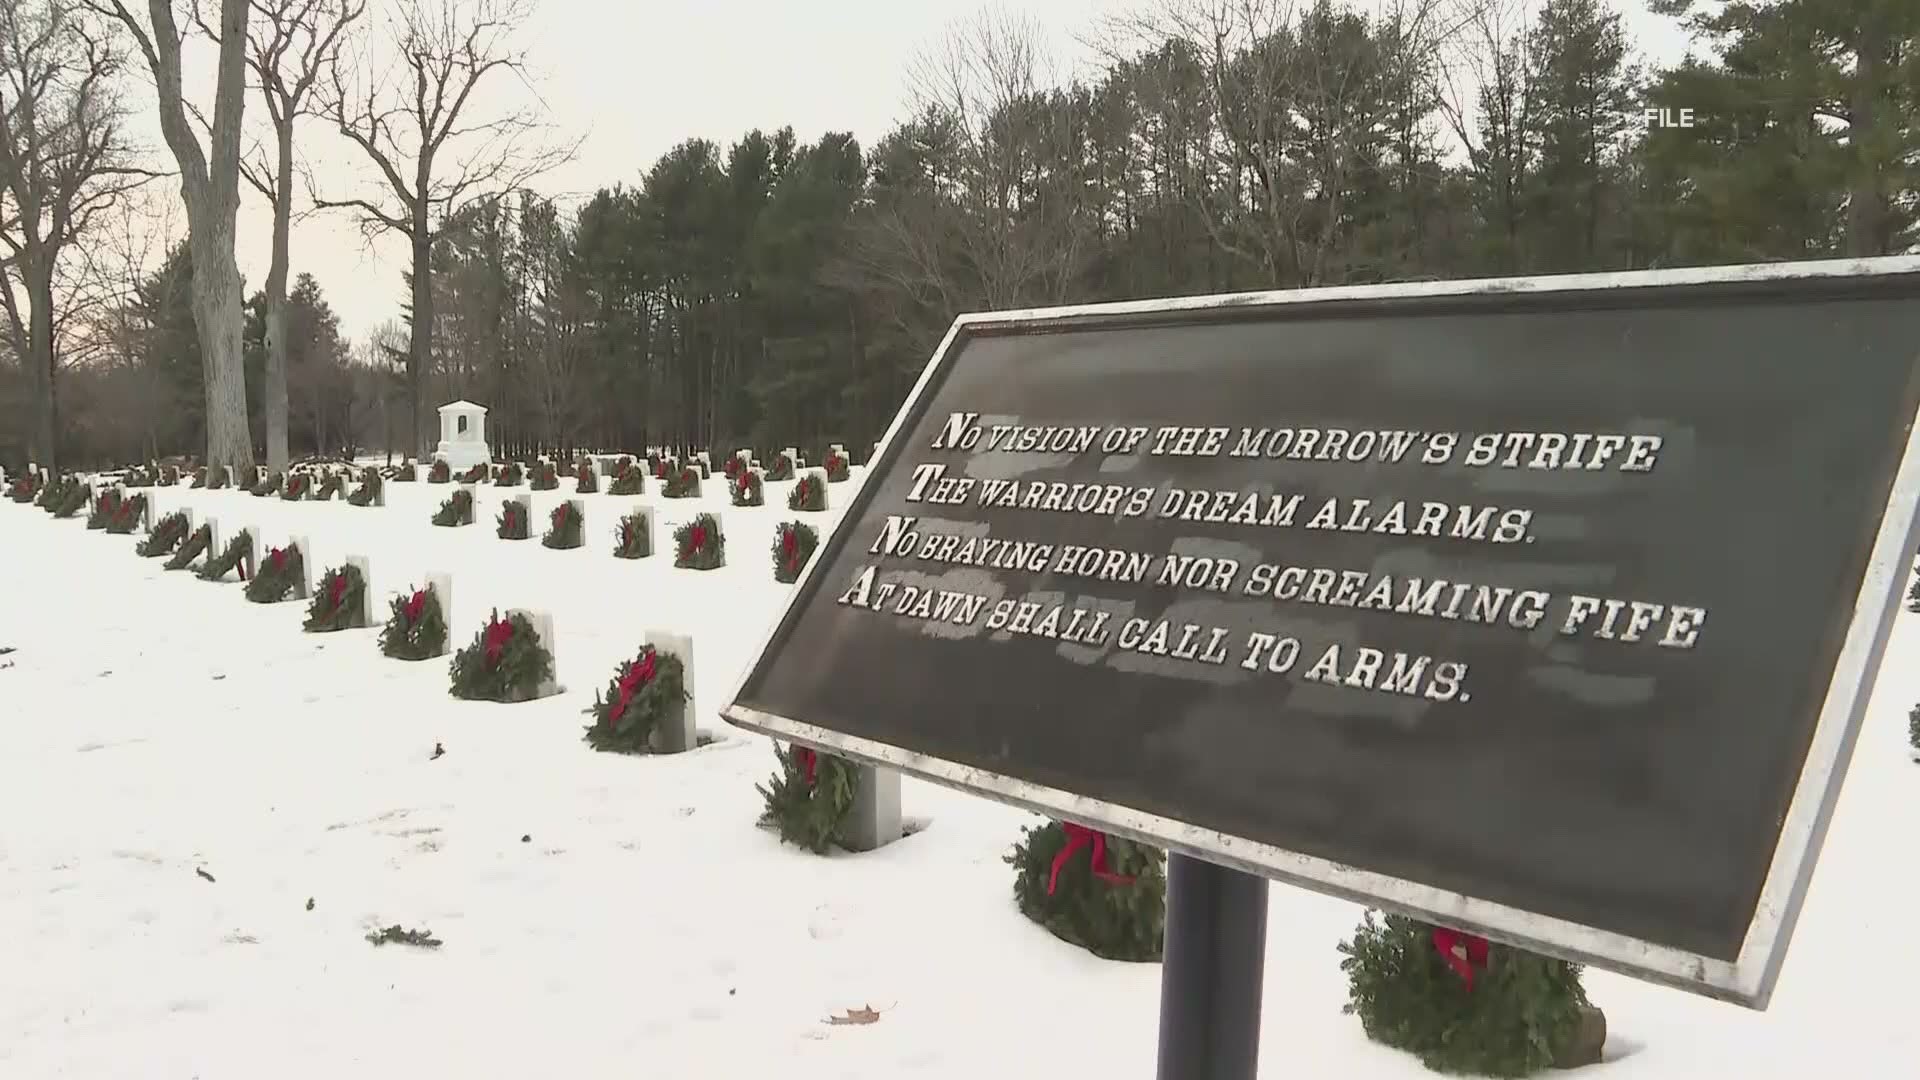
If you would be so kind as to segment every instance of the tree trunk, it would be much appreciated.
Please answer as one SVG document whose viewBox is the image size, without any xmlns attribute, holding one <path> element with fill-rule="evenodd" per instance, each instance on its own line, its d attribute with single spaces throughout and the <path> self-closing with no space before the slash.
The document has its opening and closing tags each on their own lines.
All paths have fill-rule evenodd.
<svg viewBox="0 0 1920 1080">
<path fill-rule="evenodd" d="M 29 349 L 28 365 L 31 369 L 31 387 L 37 415 L 33 440 L 37 464 L 57 472 L 60 461 L 57 382 L 52 320 L 53 300 L 50 268 L 41 266 L 45 259 L 34 257 L 39 249 L 29 249 L 29 258 L 24 266 L 30 310 L 28 319 Z"/>
<path fill-rule="evenodd" d="M 235 261 L 235 206 L 218 211 L 190 215 L 190 251 L 193 261 L 192 302 L 193 316 L 203 352 L 208 466 L 231 465 L 238 472 L 254 463 L 245 390 L 242 342 L 242 280 Z"/>
<path fill-rule="evenodd" d="M 293 150 L 291 117 L 284 120 L 277 131 L 277 161 L 270 269 L 265 283 L 266 304 L 265 335 L 266 353 L 263 394 L 266 457 L 269 469 L 284 472 L 289 462 L 287 366 L 288 358 L 288 311 L 287 290 Z"/>
<path fill-rule="evenodd" d="M 1853 157 L 1846 224 L 1846 249 L 1849 256 L 1872 256 L 1885 254 L 1884 222 L 1886 215 L 1880 126 L 1888 121 L 1881 108 L 1887 80 L 1887 59 L 1892 47 L 1881 30 L 1877 19 L 1869 19 L 1862 26 L 1856 50 L 1856 67 L 1850 99 L 1849 147 Z"/>
<path fill-rule="evenodd" d="M 413 453 L 416 461 L 424 461 L 430 448 L 429 433 L 434 430 L 426 389 L 426 377 L 431 368 L 433 297 L 430 261 L 431 239 L 423 211 L 415 217 L 412 238 L 412 317 L 410 331 L 410 345 L 407 362 L 407 382 Z"/>
</svg>

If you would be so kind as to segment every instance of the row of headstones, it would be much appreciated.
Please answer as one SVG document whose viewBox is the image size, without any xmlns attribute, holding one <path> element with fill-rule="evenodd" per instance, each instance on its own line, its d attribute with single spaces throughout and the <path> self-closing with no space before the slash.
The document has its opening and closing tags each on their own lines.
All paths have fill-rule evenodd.
<svg viewBox="0 0 1920 1080">
<path fill-rule="evenodd" d="M 292 470 L 288 475 L 303 475 L 309 478 L 304 492 L 291 501 L 349 501 L 351 485 L 357 483 L 357 477 L 350 471 L 341 470 L 338 474 L 343 482 L 339 488 L 323 496 L 320 492 L 324 486 L 324 481 L 334 475 L 330 472 L 303 468 Z M 245 493 L 250 489 L 238 484 L 236 474 L 232 466 L 210 466 L 208 472 L 210 477 L 218 473 L 223 479 L 222 489 Z M 385 483 L 375 483 L 370 505 L 385 506 Z M 275 492 L 276 496 L 281 496 L 282 492 Z"/>
<path fill-rule="evenodd" d="M 872 850 L 903 838 L 900 774 L 872 766 L 857 766 L 856 795 L 844 833 L 845 846 L 854 851 Z M 698 714 L 694 675 L 694 649 L 692 637 L 655 629 L 644 632 L 642 644 L 681 661 L 689 697 L 671 709 L 657 726 L 651 748 L 655 753 L 668 754 L 691 751 L 699 745 L 696 721 Z M 522 616 L 534 627 L 540 645 L 554 658 L 554 667 L 529 700 L 558 694 L 558 661 L 552 614 L 540 611 L 510 608 L 505 617 Z M 352 625 L 357 628 L 377 627 L 370 562 L 364 555 L 346 555 L 344 563 L 358 572 L 363 585 Z M 297 552 L 300 571 L 288 599 L 310 600 L 316 588 L 310 542 L 306 536 L 292 536 L 287 547 Z M 453 581 L 449 573 L 428 574 L 427 585 L 448 625 L 453 624 Z M 257 573 L 264 552 L 260 530 L 248 529 L 250 549 L 244 560 L 250 573 Z M 218 518 L 208 516 L 209 553 L 222 551 L 221 528 Z M 450 632 L 435 655 L 446 656 L 452 649 Z M 176 511 L 185 515 L 189 534 L 194 529 L 191 509 Z"/>
</svg>

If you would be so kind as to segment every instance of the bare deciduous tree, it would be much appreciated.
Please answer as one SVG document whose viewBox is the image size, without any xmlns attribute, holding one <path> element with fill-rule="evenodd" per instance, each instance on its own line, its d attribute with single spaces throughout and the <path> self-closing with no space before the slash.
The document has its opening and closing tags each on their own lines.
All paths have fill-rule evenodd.
<svg viewBox="0 0 1920 1080">
<path fill-rule="evenodd" d="M 120 21 L 136 41 L 155 78 L 161 132 L 179 167 L 182 200 L 187 212 L 193 279 L 193 314 L 205 365 L 207 464 L 242 468 L 253 463 L 242 348 L 242 279 L 234 257 L 245 90 L 248 0 L 219 0 L 218 26 L 210 29 L 218 44 L 213 110 L 205 148 L 191 121 L 183 87 L 182 34 L 170 0 L 148 0 L 145 20 L 133 13 L 123 0 L 89 0 L 90 6 Z"/>
<path fill-rule="evenodd" d="M 152 174 L 135 167 L 116 90 L 123 59 L 97 26 L 87 26 L 75 0 L 0 0 L 0 244 L 5 273 L 0 285 L 9 343 L 26 368 L 35 417 L 30 438 L 39 462 L 57 468 L 59 423 L 58 371 L 63 361 L 59 329 L 86 290 L 76 286 L 56 289 L 57 280 L 78 270 L 69 253 L 98 217 Z"/>
<path fill-rule="evenodd" d="M 507 111 L 487 120 L 468 117 L 478 86 L 525 78 L 524 56 L 511 42 L 532 12 L 530 0 L 481 0 L 467 5 L 451 0 L 414 0 L 401 10 L 390 29 L 398 77 L 389 77 L 367 62 L 355 80 L 336 70 L 324 111 L 341 133 L 361 150 L 380 174 L 377 196 L 315 199 L 318 206 L 353 210 L 369 232 L 391 231 L 405 236 L 410 246 L 411 285 L 410 344 L 407 360 L 408 414 L 412 419 L 411 444 L 415 456 L 423 454 L 435 427 L 425 389 L 430 368 L 434 306 L 430 257 L 437 230 L 459 208 L 475 200 L 513 190 L 572 155 L 574 146 L 555 147 L 537 106 Z"/>
<path fill-rule="evenodd" d="M 335 64 L 342 33 L 365 12 L 365 0 L 251 0 L 256 19 L 249 35 L 247 65 L 252 69 L 273 127 L 274 149 L 271 162 L 264 155 L 241 162 L 244 176 L 270 203 L 273 213 L 271 260 L 264 290 L 266 302 L 265 325 L 266 358 L 263 393 L 266 456 L 270 469 L 284 470 L 288 461 L 288 398 L 287 383 L 288 281 L 295 123 L 299 118 L 313 114 L 313 91 L 322 72 Z"/>
</svg>

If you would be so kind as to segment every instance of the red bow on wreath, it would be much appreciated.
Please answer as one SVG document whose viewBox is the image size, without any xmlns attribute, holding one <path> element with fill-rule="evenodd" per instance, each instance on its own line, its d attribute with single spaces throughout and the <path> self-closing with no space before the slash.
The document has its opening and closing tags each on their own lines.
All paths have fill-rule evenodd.
<svg viewBox="0 0 1920 1080">
<path fill-rule="evenodd" d="M 556 530 L 562 527 L 566 520 L 568 508 L 569 504 L 563 502 L 555 508 L 550 517 L 551 524 Z"/>
<path fill-rule="evenodd" d="M 330 580 L 328 588 L 330 609 L 337 611 L 341 605 L 348 586 L 348 580 L 345 572 L 338 572 Z"/>
<path fill-rule="evenodd" d="M 688 549 L 690 553 L 699 552 L 704 546 L 706 539 L 706 530 L 702 524 L 694 524 L 690 529 L 688 537 L 689 544 Z"/>
<path fill-rule="evenodd" d="M 750 490 L 751 484 L 751 479 L 749 474 L 744 471 L 739 474 L 739 490 L 744 493 Z"/>
<path fill-rule="evenodd" d="M 617 685 L 617 696 L 610 704 L 607 720 L 609 724 L 617 723 L 624 713 L 638 689 L 651 681 L 656 673 L 656 659 L 654 650 L 648 648 L 637 662 L 630 666 L 628 673 L 620 679 Z"/>
<path fill-rule="evenodd" d="M 804 770 L 806 782 L 810 788 L 816 784 L 817 776 L 818 753 L 810 748 L 795 746 L 794 751 L 795 760 Z"/>
<path fill-rule="evenodd" d="M 423 613 L 427 597 L 427 590 L 417 590 L 406 603 L 404 610 L 405 617 L 408 624 L 416 623 Z"/>
<path fill-rule="evenodd" d="M 1473 987 L 1475 969 L 1485 969 L 1489 963 L 1490 945 L 1486 939 L 1460 931 L 1436 926 L 1431 933 L 1432 944 L 1446 962 L 1460 977 L 1466 989 L 1470 992 Z"/>
<path fill-rule="evenodd" d="M 1090 868 L 1095 877 L 1114 885 L 1130 884 L 1135 880 L 1132 876 L 1121 875 L 1108 870 L 1106 862 L 1106 834 L 1072 823 L 1062 823 L 1067 842 L 1052 860 L 1047 892 L 1050 896 L 1054 894 L 1059 876 L 1069 859 L 1083 847 L 1091 847 Z"/>
<path fill-rule="evenodd" d="M 782 551 L 787 565 L 790 570 L 798 570 L 797 534 L 793 529 L 783 530 L 782 539 Z"/>
<path fill-rule="evenodd" d="M 489 622 L 483 637 L 486 662 L 489 667 L 497 666 L 501 658 L 503 651 L 513 634 L 513 624 L 509 621 Z"/>
<path fill-rule="evenodd" d="M 841 458 L 837 455 L 829 455 L 824 466 L 830 471 L 837 471 L 841 464 Z"/>
</svg>

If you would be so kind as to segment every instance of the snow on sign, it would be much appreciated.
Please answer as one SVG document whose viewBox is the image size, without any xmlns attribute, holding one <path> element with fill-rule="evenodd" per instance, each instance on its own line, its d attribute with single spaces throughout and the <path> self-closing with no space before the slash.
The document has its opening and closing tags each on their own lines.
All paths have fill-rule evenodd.
<svg viewBox="0 0 1920 1080">
<path fill-rule="evenodd" d="M 1920 258 L 1476 282 L 1427 283 L 971 315 L 956 320 L 888 434 L 868 479 L 804 577 L 725 716 L 733 723 L 1253 872 L 1754 1007 L 1765 1007 L 1832 809 L 1907 568 L 1920 479 L 1913 424 L 1920 387 Z"/>
</svg>

